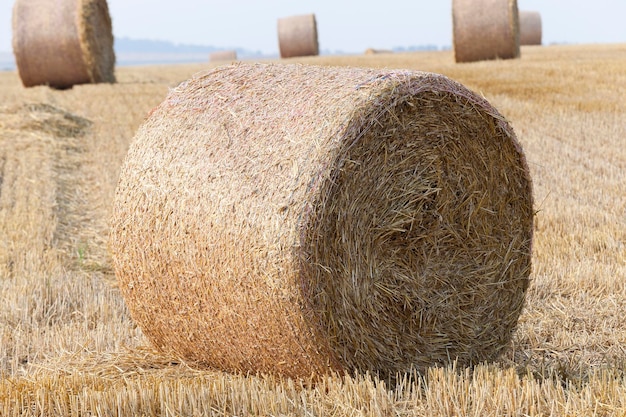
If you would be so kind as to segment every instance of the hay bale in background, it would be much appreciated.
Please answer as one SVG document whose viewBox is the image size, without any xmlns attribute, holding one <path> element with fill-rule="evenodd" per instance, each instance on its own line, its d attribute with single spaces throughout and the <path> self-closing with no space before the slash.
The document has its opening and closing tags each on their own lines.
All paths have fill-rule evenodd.
<svg viewBox="0 0 626 417">
<path fill-rule="evenodd" d="M 115 82 L 114 71 L 115 59 L 111 21 L 106 0 L 16 0 L 13 11 L 13 49 L 19 74 L 24 86 L 49 85 L 56 88 L 67 88 L 77 84 L 107 82 Z"/>
<path fill-rule="evenodd" d="M 364 51 L 365 55 L 384 54 L 389 54 L 394 52 L 392 50 L 380 49 L 369 48 Z"/>
<path fill-rule="evenodd" d="M 315 56 L 319 54 L 319 49 L 316 19 L 314 14 L 307 14 L 282 18 L 278 19 L 278 24 L 277 24 L 280 55 L 283 58 L 306 56 Z"/>
<path fill-rule="evenodd" d="M 175 87 L 139 129 L 123 165 L 114 201 L 110 247 L 119 284 L 134 319 L 158 348 L 227 371 L 278 373 L 295 378 L 330 372 L 373 371 L 383 376 L 458 359 L 461 366 L 495 358 L 508 343 L 523 305 L 530 272 L 533 214 L 531 184 L 525 158 L 510 125 L 487 101 L 450 79 L 431 73 L 289 65 L 240 64 L 218 68 Z"/>
<path fill-rule="evenodd" d="M 520 53 L 519 26 L 517 0 L 453 0 L 453 37 L 455 58 L 456 62 L 470 62 L 484 60 L 518 58 Z"/>
<path fill-rule="evenodd" d="M 211 62 L 222 61 L 236 61 L 237 59 L 237 51 L 235 50 L 225 50 L 223 51 L 217 51 L 210 53 L 209 57 L 209 61 Z"/>
<path fill-rule="evenodd" d="M 536 11 L 520 11 L 519 14 L 520 38 L 520 45 L 542 45 L 542 22 L 540 13 Z"/>
</svg>

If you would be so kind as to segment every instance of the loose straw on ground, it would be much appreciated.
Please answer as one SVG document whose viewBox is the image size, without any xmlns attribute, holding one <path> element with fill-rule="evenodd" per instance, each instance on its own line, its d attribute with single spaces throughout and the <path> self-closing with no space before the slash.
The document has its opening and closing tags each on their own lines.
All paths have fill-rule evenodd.
<svg viewBox="0 0 626 417">
<path fill-rule="evenodd" d="M 453 37 L 455 58 L 456 62 L 470 62 L 484 60 L 518 58 L 520 54 L 520 42 L 517 0 L 453 0 Z"/>
<path fill-rule="evenodd" d="M 301 379 L 331 372 L 348 373 L 369 371 L 382 377 L 457 360 L 461 366 L 493 359 L 506 348 L 520 315 L 529 281 L 533 219 L 531 183 L 525 157 L 510 125 L 486 100 L 442 75 L 419 72 L 289 65 L 237 64 L 218 68 L 188 80 L 170 92 L 139 129 L 123 166 L 114 202 L 110 245 L 119 285 L 134 319 L 157 348 L 209 366 L 233 372 L 267 372 Z"/>
<path fill-rule="evenodd" d="M 302 56 L 314 56 L 319 54 L 319 49 L 317 27 L 316 19 L 314 14 L 307 14 L 282 18 L 278 19 L 277 25 L 280 54 L 281 58 L 297 57 Z"/>
<path fill-rule="evenodd" d="M 542 22 L 540 13 L 535 11 L 520 11 L 519 14 L 520 36 L 520 45 L 542 45 Z"/>
<path fill-rule="evenodd" d="M 48 85 L 57 88 L 68 88 L 76 84 L 107 82 L 115 82 L 114 71 L 115 59 L 111 21 L 106 0 L 16 0 L 13 11 L 13 49 L 20 78 L 24 86 Z"/>
</svg>

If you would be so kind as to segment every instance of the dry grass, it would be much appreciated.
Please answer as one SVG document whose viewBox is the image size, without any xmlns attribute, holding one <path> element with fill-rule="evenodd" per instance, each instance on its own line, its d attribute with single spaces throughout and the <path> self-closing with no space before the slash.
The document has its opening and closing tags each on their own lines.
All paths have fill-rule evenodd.
<svg viewBox="0 0 626 417">
<path fill-rule="evenodd" d="M 23 89 L 16 73 L 0 73 L 0 225 L 0 415 L 195 415 L 449 415 L 577 415 L 618 416 L 626 414 L 626 351 L 626 325 L 621 318 L 626 307 L 626 195 L 623 191 L 626 154 L 621 142 L 626 135 L 624 99 L 626 95 L 626 45 L 525 48 L 521 59 L 456 65 L 452 52 L 305 58 L 303 63 L 420 69 L 442 73 L 486 96 L 511 122 L 528 157 L 537 205 L 532 276 L 525 307 L 510 349 L 495 363 L 470 369 L 431 369 L 423 376 L 407 376 L 391 387 L 371 377 L 329 378 L 314 388 L 264 376 L 242 376 L 201 369 L 153 351 L 128 314 L 113 277 L 106 251 L 107 223 L 119 170 L 133 135 L 148 111 L 163 100 L 169 89 L 207 66 L 118 68 L 119 84 L 85 85 L 61 92 L 42 87 Z"/>
</svg>

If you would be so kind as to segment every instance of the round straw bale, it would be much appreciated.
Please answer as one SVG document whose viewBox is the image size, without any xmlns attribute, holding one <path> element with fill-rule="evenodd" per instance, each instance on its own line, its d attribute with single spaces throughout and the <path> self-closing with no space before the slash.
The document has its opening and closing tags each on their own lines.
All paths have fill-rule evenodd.
<svg viewBox="0 0 626 417">
<path fill-rule="evenodd" d="M 364 53 L 367 55 L 382 54 L 389 54 L 394 52 L 391 50 L 381 49 L 367 48 Z"/>
<path fill-rule="evenodd" d="M 456 62 L 470 62 L 484 60 L 518 58 L 520 53 L 519 26 L 517 0 L 453 0 L 453 33 L 455 58 Z"/>
<path fill-rule="evenodd" d="M 235 50 L 225 50 L 221 51 L 217 51 L 210 53 L 209 58 L 210 62 L 223 61 L 236 61 L 237 59 L 237 51 Z"/>
<path fill-rule="evenodd" d="M 540 13 L 536 11 L 520 11 L 519 14 L 520 36 L 520 45 L 542 45 L 542 22 Z"/>
<path fill-rule="evenodd" d="M 16 0 L 13 11 L 13 49 L 19 74 L 24 86 L 48 85 L 55 88 L 68 88 L 76 84 L 107 82 L 115 82 L 114 71 L 115 59 L 111 21 L 106 0 Z"/>
<path fill-rule="evenodd" d="M 441 75 L 419 72 L 289 65 L 238 64 L 224 66 L 188 80 L 170 92 L 139 129 L 123 165 L 114 201 L 110 246 L 118 282 L 134 319 L 157 348 L 227 371 L 273 373 L 299 378 L 331 372 L 371 371 L 384 377 L 457 359 L 461 365 L 493 359 L 505 348 L 517 323 L 529 281 L 533 217 L 531 183 L 525 157 L 509 124 L 490 104 L 461 85 Z"/>
<path fill-rule="evenodd" d="M 280 56 L 284 58 L 304 56 L 314 56 L 319 54 L 319 49 L 316 19 L 314 14 L 307 14 L 282 18 L 278 19 L 278 33 Z"/>
</svg>

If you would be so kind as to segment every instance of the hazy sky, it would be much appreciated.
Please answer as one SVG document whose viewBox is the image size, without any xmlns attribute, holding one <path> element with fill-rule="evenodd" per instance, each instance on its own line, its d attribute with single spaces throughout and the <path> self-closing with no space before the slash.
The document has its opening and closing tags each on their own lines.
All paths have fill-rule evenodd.
<svg viewBox="0 0 626 417">
<path fill-rule="evenodd" d="M 380 48 L 430 44 L 440 46 L 452 46 L 451 0 L 388 0 L 384 1 L 354 0 L 220 0 L 108 0 L 115 36 L 142 39 L 153 39 L 221 47 L 239 47 L 268 54 L 276 54 L 278 50 L 276 20 L 281 17 L 299 14 L 315 13 L 318 25 L 318 36 L 321 49 L 330 51 L 361 52 L 369 47 Z M 538 10 L 543 18 L 543 43 L 626 43 L 626 0 L 518 0 L 519 10 Z M 0 0 L 0 51 L 11 51 L 11 11 L 14 0 Z"/>
</svg>

